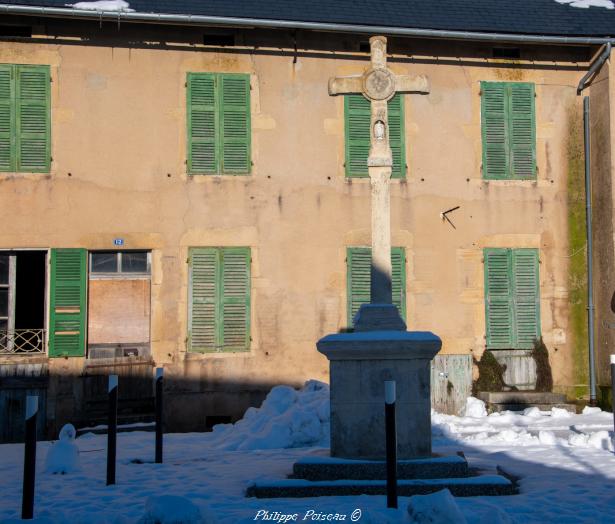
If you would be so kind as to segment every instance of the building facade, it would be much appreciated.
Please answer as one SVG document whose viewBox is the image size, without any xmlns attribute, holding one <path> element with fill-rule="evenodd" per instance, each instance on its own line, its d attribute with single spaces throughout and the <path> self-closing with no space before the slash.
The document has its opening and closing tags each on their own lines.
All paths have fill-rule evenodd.
<svg viewBox="0 0 615 524">
<path fill-rule="evenodd" d="M 103 409 L 106 374 L 118 373 L 128 421 L 149 411 L 153 367 L 165 367 L 167 426 L 170 431 L 198 430 L 240 417 L 276 384 L 300 385 L 310 377 L 328 382 L 328 363 L 314 345 L 325 334 L 351 328 L 357 305 L 369 299 L 370 195 L 366 161 L 369 144 L 369 105 L 360 95 L 328 96 L 329 77 L 361 74 L 368 65 L 367 37 L 359 33 L 203 27 L 7 14 L 0 51 L 0 328 L 3 420 L 17 418 L 24 395 L 35 390 L 45 397 L 45 431 L 52 436 L 65 421 L 88 426 Z M 443 339 L 442 354 L 480 356 L 486 348 L 526 355 L 540 336 L 548 348 L 556 390 L 576 399 L 587 394 L 582 105 L 577 86 L 599 46 L 566 46 L 389 37 L 389 66 L 398 74 L 425 74 L 431 83 L 429 95 L 398 95 L 389 102 L 394 169 L 391 189 L 394 299 L 411 330 L 431 330 Z M 609 63 L 590 87 L 597 143 L 592 155 L 601 185 L 611 185 Z M 610 197 L 600 194 L 599 250 L 612 249 Z M 598 309 L 611 300 L 604 268 Z M 17 439 L 19 430 L 15 422 L 2 438 Z M 608 329 L 607 313 L 601 313 L 602 331 Z M 473 380 L 468 367 L 463 388 Z"/>
</svg>

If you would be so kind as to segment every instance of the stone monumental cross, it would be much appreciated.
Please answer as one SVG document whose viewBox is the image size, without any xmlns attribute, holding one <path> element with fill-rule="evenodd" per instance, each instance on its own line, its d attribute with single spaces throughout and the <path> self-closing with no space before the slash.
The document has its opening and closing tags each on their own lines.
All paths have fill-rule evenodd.
<svg viewBox="0 0 615 524">
<path fill-rule="evenodd" d="M 392 302 L 391 265 L 390 198 L 389 186 L 392 169 L 392 155 L 389 143 L 387 102 L 398 92 L 411 93 L 429 93 L 427 77 L 395 75 L 386 65 L 386 38 L 381 36 L 370 37 L 371 55 L 371 67 L 360 76 L 331 78 L 329 82 L 329 95 L 361 93 L 371 102 L 371 145 L 368 160 L 368 171 L 371 183 L 371 233 L 372 237 L 371 304 L 363 304 L 356 316 L 354 332 L 328 335 L 317 342 L 317 347 L 330 361 L 331 407 L 331 453 L 333 457 L 373 459 L 385 459 L 384 412 L 384 382 L 389 379 L 397 382 L 398 457 L 402 459 L 431 456 L 430 385 L 430 362 L 441 347 L 441 340 L 431 332 L 407 332 L 406 326 Z"/>
</svg>

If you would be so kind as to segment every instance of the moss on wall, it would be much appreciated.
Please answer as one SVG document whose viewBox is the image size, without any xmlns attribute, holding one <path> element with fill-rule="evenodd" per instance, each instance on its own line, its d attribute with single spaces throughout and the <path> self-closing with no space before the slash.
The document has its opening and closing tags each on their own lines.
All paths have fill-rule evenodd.
<svg viewBox="0 0 615 524">
<path fill-rule="evenodd" d="M 587 280 L 585 194 L 583 130 L 582 109 L 574 104 L 568 109 L 568 119 L 569 125 L 567 143 L 568 178 L 567 183 L 568 232 L 569 248 L 569 293 L 570 305 L 569 334 L 572 348 L 573 370 L 573 379 L 576 384 L 588 384 L 588 376 Z M 587 387 L 584 387 L 584 394 L 588 393 Z"/>
</svg>

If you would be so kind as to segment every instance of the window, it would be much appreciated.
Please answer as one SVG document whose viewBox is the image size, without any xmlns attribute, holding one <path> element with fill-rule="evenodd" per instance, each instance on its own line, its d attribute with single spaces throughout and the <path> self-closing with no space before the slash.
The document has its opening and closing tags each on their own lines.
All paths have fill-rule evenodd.
<svg viewBox="0 0 615 524">
<path fill-rule="evenodd" d="M 89 359 L 123 357 L 127 356 L 146 357 L 150 354 L 151 294 L 151 251 L 101 251 L 89 253 L 90 272 L 88 281 L 87 314 L 87 355 Z"/>
<path fill-rule="evenodd" d="M 0 252 L 0 354 L 12 354 L 45 353 L 45 307 L 46 271 L 46 251 L 29 251 L 9 251 Z"/>
<path fill-rule="evenodd" d="M 245 351 L 250 348 L 250 293 L 251 289 L 250 268 L 250 249 L 246 247 L 208 247 L 206 248 L 191 248 L 189 255 L 190 272 L 189 293 L 189 321 L 188 350 L 198 352 Z"/>
<path fill-rule="evenodd" d="M 250 150 L 250 76 L 245 74 L 189 73 L 187 81 L 188 167 L 188 174 L 225 174 L 236 175 L 249 174 L 251 169 Z"/>
<path fill-rule="evenodd" d="M 536 179 L 536 153 L 534 84 L 530 83 L 481 82 L 481 118 L 483 153 L 483 179 Z"/>
<path fill-rule="evenodd" d="M 363 95 L 346 95 L 344 100 L 345 122 L 345 167 L 346 177 L 355 177 L 364 178 L 368 177 L 368 168 L 367 164 L 370 147 L 371 109 L 370 103 Z M 403 95 L 397 94 L 388 102 L 389 140 L 393 158 L 392 178 L 405 178 L 406 169 Z"/>
<path fill-rule="evenodd" d="M 150 253 L 146 251 L 105 251 L 101 252 L 90 252 L 90 272 L 93 274 L 99 274 L 111 276 L 115 275 L 119 276 L 122 274 L 150 274 Z"/>
<path fill-rule="evenodd" d="M 539 258 L 537 249 L 501 249 L 489 248 L 484 250 L 485 272 L 485 301 L 487 340 L 487 349 L 533 349 L 534 341 L 540 337 Z"/>
<path fill-rule="evenodd" d="M 371 274 L 371 248 L 363 247 L 348 247 L 347 252 L 347 303 L 348 325 L 352 327 L 354 317 L 362 304 L 370 302 L 371 294 L 370 290 Z M 401 318 L 406 320 L 406 288 L 405 249 L 400 247 L 391 247 L 392 275 L 392 298 L 399 311 Z"/>
<path fill-rule="evenodd" d="M 0 64 L 0 171 L 9 172 L 37 172 L 48 173 L 50 169 L 50 71 L 48 66 L 11 65 Z"/>
</svg>

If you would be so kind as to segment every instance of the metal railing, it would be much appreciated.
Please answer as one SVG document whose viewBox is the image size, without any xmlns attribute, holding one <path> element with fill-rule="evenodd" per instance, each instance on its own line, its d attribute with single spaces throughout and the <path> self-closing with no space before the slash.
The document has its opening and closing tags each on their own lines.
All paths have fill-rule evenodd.
<svg viewBox="0 0 615 524">
<path fill-rule="evenodd" d="M 22 354 L 45 353 L 45 329 L 17 329 L 13 330 L 0 330 L 0 354 Z"/>
</svg>

